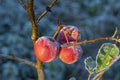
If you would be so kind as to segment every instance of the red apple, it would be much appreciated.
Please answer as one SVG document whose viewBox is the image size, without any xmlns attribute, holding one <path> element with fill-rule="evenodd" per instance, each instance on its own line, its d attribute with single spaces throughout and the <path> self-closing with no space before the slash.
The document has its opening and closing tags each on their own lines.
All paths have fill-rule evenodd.
<svg viewBox="0 0 120 80">
<path fill-rule="evenodd" d="M 67 64 L 72 64 L 76 62 L 79 58 L 79 56 L 80 58 L 83 52 L 82 49 L 80 45 L 77 45 L 77 46 L 63 47 L 62 47 L 60 52 L 59 57 L 61 60 L 63 62 Z"/>
<path fill-rule="evenodd" d="M 62 44 L 65 43 L 75 41 L 77 40 L 80 41 L 80 37 L 81 37 L 79 33 L 80 33 L 79 29 L 78 28 L 74 26 L 69 25 L 67 26 L 63 26 L 63 27 L 60 31 L 57 38 L 58 42 Z"/>
<path fill-rule="evenodd" d="M 54 39 L 50 37 L 46 37 L 45 36 L 38 38 L 39 39 L 35 42 L 34 47 L 34 53 L 37 58 L 43 62 L 50 62 L 56 58 L 58 56 L 60 49 L 59 43 Z"/>
</svg>

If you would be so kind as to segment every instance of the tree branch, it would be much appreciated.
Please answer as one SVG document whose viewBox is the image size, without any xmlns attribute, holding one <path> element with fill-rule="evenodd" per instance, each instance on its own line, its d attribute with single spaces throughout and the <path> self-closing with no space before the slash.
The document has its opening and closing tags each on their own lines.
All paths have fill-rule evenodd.
<svg viewBox="0 0 120 80">
<path fill-rule="evenodd" d="M 24 9 L 27 10 L 27 6 L 25 4 L 22 0 L 19 0 L 19 2 Z"/>
<path fill-rule="evenodd" d="M 28 5 L 26 6 L 22 0 L 19 0 L 20 3 L 25 10 L 27 10 L 28 15 L 30 19 L 32 26 L 32 35 L 31 36 L 33 44 L 33 46 L 36 40 L 37 40 L 39 36 L 38 35 L 38 25 L 37 24 L 47 13 L 54 5 L 57 0 L 52 0 L 52 1 L 49 6 L 48 5 L 49 10 L 47 9 L 40 15 L 39 16 L 36 21 L 35 16 L 35 15 L 33 7 L 34 7 L 34 0 L 27 0 Z M 44 80 L 44 73 L 42 67 L 42 62 L 40 60 L 36 58 L 36 69 L 38 73 L 38 80 Z"/>
<path fill-rule="evenodd" d="M 66 47 L 79 45 L 82 44 L 91 43 L 103 40 L 113 40 L 117 41 L 118 39 L 117 38 L 107 37 L 101 37 L 103 38 L 98 38 L 90 40 L 86 40 L 79 42 L 71 43 L 67 45 L 61 47 Z"/>
<path fill-rule="evenodd" d="M 48 5 L 49 11 L 47 8 L 46 10 L 42 12 L 43 13 L 39 15 L 37 19 L 37 23 L 45 16 L 54 5 L 55 4 L 57 0 L 52 0 L 49 6 Z"/>
<path fill-rule="evenodd" d="M 35 16 L 33 7 L 34 3 L 33 2 L 35 1 L 31 0 L 28 0 L 28 9 L 27 10 L 30 20 L 32 24 L 32 36 L 31 34 L 33 44 L 33 46 L 36 40 L 37 40 L 39 36 L 38 35 L 38 26 L 35 19 Z M 42 62 L 38 59 L 36 57 L 36 68 L 38 75 L 38 80 L 44 80 L 44 73 L 42 67 Z"/>
<path fill-rule="evenodd" d="M 34 63 L 24 59 L 13 56 L 4 56 L 0 54 L 0 59 L 8 59 L 15 60 L 21 62 L 22 62 L 33 67 L 37 67 L 36 66 Z"/>
</svg>

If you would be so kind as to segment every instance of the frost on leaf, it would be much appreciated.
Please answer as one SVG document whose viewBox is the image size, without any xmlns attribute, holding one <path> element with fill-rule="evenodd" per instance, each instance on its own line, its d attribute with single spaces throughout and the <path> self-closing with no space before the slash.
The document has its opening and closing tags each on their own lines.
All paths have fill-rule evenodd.
<svg viewBox="0 0 120 80">
<path fill-rule="evenodd" d="M 85 63 L 85 67 L 88 71 L 88 72 L 92 74 L 92 72 L 93 74 L 96 66 L 95 59 L 94 61 L 91 57 L 87 57 L 84 62 Z"/>
<path fill-rule="evenodd" d="M 100 71 L 108 69 L 110 66 L 111 60 L 117 56 L 118 56 L 119 52 L 119 51 L 118 47 L 114 44 L 110 43 L 104 43 L 100 48 L 96 57 L 96 72 L 100 72 Z"/>
</svg>

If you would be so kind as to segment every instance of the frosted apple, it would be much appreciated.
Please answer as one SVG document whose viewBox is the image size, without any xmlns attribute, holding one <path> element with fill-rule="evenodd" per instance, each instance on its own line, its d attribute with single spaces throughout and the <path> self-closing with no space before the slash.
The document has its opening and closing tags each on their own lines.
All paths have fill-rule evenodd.
<svg viewBox="0 0 120 80">
<path fill-rule="evenodd" d="M 50 37 L 42 36 L 44 37 L 37 38 L 39 39 L 35 42 L 34 47 L 34 53 L 37 58 L 43 62 L 50 62 L 56 58 L 58 56 L 60 49 L 59 43 L 54 39 Z"/>
<path fill-rule="evenodd" d="M 81 36 L 80 35 L 80 31 L 77 27 L 70 25 L 66 26 L 63 26 L 63 27 L 60 31 L 57 37 L 58 42 L 62 44 L 65 43 L 67 43 L 67 40 L 69 42 L 76 41 L 78 38 L 78 42 L 80 40 Z"/>
<path fill-rule="evenodd" d="M 68 64 L 72 64 L 76 62 L 81 56 L 83 52 L 82 49 L 80 45 L 75 46 L 65 47 L 61 48 L 61 50 L 59 56 L 60 60 L 65 63 Z"/>
</svg>

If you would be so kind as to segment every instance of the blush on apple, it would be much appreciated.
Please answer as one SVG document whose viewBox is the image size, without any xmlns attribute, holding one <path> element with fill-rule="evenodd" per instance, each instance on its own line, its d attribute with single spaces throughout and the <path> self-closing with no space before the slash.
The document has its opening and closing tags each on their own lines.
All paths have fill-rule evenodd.
<svg viewBox="0 0 120 80">
<path fill-rule="evenodd" d="M 44 37 L 37 38 L 39 39 L 35 42 L 34 47 L 34 53 L 37 58 L 43 62 L 50 62 L 56 58 L 58 56 L 60 49 L 59 43 L 54 39 L 50 37 L 42 36 Z"/>
</svg>

